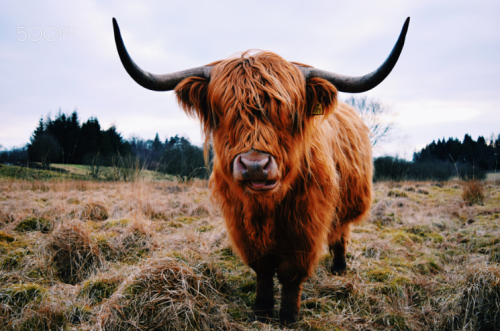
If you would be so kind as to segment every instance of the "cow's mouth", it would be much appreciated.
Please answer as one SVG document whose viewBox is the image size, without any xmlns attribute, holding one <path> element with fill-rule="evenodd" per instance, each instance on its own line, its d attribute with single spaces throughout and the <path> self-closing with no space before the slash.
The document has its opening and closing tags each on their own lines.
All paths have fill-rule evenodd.
<svg viewBox="0 0 500 331">
<path fill-rule="evenodd" d="M 247 186 L 253 190 L 260 191 L 262 191 L 271 190 L 277 186 L 278 182 L 277 180 L 250 180 L 246 181 Z"/>
</svg>

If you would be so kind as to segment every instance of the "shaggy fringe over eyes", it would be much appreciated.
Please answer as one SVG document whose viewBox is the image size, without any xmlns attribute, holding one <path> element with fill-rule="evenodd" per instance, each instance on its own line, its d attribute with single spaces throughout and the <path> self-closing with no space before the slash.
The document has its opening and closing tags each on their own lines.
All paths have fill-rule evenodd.
<svg viewBox="0 0 500 331">
<path fill-rule="evenodd" d="M 229 129 L 228 142 L 239 154 L 253 148 L 262 148 L 262 150 L 270 153 L 283 139 L 275 134 L 288 133 L 299 134 L 304 126 L 306 101 L 303 78 L 300 72 L 294 65 L 275 54 L 270 52 L 262 52 L 251 55 L 248 50 L 238 58 L 229 59 L 215 63 L 211 75 L 211 82 L 209 86 L 208 103 L 210 107 L 222 123 L 222 127 Z"/>
</svg>

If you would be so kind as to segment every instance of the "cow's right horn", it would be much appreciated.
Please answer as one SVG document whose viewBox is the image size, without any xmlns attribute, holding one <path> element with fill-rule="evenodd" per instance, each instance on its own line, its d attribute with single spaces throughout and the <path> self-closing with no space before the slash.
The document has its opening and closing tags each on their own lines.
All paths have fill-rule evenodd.
<svg viewBox="0 0 500 331">
<path fill-rule="evenodd" d="M 131 58 L 128 53 L 123 42 L 117 22 L 115 18 L 113 18 L 113 22 L 115 42 L 119 56 L 124 67 L 128 73 L 137 83 L 145 88 L 156 91 L 169 91 L 174 89 L 183 79 L 190 77 L 199 77 L 209 79 L 211 68 L 210 66 L 202 66 L 178 72 L 160 75 L 153 74 L 143 70 L 138 66 L 135 63 Z"/>
<path fill-rule="evenodd" d="M 383 81 L 387 77 L 394 67 L 400 55 L 404 45 L 405 39 L 409 24 L 410 18 L 408 17 L 405 22 L 397 42 L 389 56 L 383 64 L 374 71 L 364 76 L 356 77 L 346 76 L 311 67 L 307 67 L 299 66 L 306 80 L 315 77 L 322 78 L 330 82 L 341 92 L 358 93 L 367 91 L 375 87 Z"/>
</svg>

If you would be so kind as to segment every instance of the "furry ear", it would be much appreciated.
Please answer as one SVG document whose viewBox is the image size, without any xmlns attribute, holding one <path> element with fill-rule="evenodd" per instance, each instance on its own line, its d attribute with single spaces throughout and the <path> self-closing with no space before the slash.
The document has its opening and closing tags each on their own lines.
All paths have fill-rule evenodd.
<svg viewBox="0 0 500 331">
<path fill-rule="evenodd" d="M 178 103 L 185 112 L 190 116 L 198 117 L 205 131 L 211 131 L 216 125 L 215 117 L 208 104 L 207 99 L 209 81 L 204 78 L 194 77 L 190 77 L 185 79 L 176 86 L 175 91 Z"/>
<path fill-rule="evenodd" d="M 337 105 L 337 90 L 334 85 L 324 79 L 315 77 L 307 80 L 306 85 L 307 113 L 308 116 L 315 115 L 328 115 L 334 111 Z"/>
</svg>

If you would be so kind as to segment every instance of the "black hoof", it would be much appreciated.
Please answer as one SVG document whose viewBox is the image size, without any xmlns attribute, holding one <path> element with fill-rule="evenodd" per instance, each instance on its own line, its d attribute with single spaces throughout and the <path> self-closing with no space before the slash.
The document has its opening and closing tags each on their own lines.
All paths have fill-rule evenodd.
<svg viewBox="0 0 500 331">
<path fill-rule="evenodd" d="M 343 263 L 334 263 L 331 268 L 331 273 L 334 275 L 338 276 L 345 275 L 347 266 L 345 262 Z"/>
<path fill-rule="evenodd" d="M 257 316 L 254 312 L 254 316 L 252 316 L 249 320 L 250 323 L 257 321 L 261 323 L 267 324 L 271 323 L 272 317 L 270 316 Z"/>
<path fill-rule="evenodd" d="M 284 326 L 289 327 L 293 324 L 297 322 L 299 318 L 299 314 L 297 313 L 292 313 L 285 311 L 280 311 L 280 324 Z"/>
<path fill-rule="evenodd" d="M 272 306 L 266 305 L 268 307 L 261 307 L 257 305 L 255 305 L 252 310 L 256 320 L 262 323 L 268 323 L 272 319 L 274 310 Z"/>
</svg>

